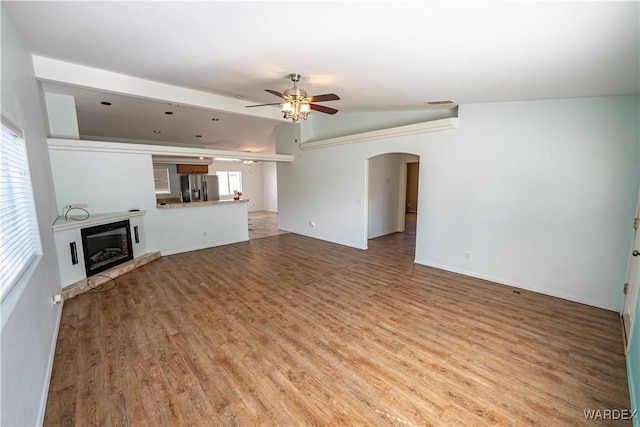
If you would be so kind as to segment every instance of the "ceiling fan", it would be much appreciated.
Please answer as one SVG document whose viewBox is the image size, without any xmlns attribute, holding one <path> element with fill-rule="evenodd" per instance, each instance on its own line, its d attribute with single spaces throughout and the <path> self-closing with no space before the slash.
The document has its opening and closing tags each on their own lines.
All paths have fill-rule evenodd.
<svg viewBox="0 0 640 427">
<path fill-rule="evenodd" d="M 248 108 L 275 105 L 280 105 L 284 114 L 284 118 L 290 119 L 294 122 L 301 118 L 306 120 L 310 110 L 318 111 L 324 113 L 333 115 L 339 110 L 314 103 L 317 102 L 331 101 L 341 99 L 335 94 L 329 94 L 317 95 L 308 97 L 306 91 L 298 87 L 297 84 L 300 80 L 301 75 L 296 73 L 292 73 L 288 76 L 294 84 L 293 88 L 285 90 L 284 94 L 274 90 L 266 89 L 266 91 L 283 99 L 285 102 L 277 103 L 272 103 L 247 106 Z"/>
</svg>

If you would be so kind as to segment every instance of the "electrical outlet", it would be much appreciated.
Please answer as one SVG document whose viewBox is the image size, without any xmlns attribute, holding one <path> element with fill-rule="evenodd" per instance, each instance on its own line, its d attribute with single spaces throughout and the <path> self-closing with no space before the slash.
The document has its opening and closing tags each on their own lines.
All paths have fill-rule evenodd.
<svg viewBox="0 0 640 427">
<path fill-rule="evenodd" d="M 470 252 L 466 251 L 465 253 L 464 251 L 464 258 L 467 260 L 471 259 L 470 258 Z"/>
<path fill-rule="evenodd" d="M 59 294 L 52 296 L 50 302 L 52 307 L 54 307 L 57 305 L 63 304 L 62 303 L 62 296 Z"/>
<path fill-rule="evenodd" d="M 85 203 L 78 203 L 74 204 L 69 204 L 65 206 L 65 208 L 70 209 L 75 209 L 82 208 L 82 209 L 90 207 L 89 206 L 89 204 Z"/>
</svg>

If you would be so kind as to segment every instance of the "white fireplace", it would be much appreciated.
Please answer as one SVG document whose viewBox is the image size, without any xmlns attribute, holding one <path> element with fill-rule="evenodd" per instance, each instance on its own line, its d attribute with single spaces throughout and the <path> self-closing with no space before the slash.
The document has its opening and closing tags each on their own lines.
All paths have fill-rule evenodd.
<svg viewBox="0 0 640 427">
<path fill-rule="evenodd" d="M 76 220 L 70 217 L 59 217 L 53 225 L 61 283 L 63 288 L 119 264 L 141 256 L 146 253 L 143 218 L 146 211 L 134 211 L 93 215 L 84 220 Z M 83 244 L 87 237 L 94 236 L 88 245 Z"/>
</svg>

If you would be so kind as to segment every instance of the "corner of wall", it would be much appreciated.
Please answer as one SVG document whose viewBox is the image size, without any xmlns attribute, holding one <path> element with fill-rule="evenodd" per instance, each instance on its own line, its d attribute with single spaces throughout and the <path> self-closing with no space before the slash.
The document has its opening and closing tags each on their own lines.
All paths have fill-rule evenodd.
<svg viewBox="0 0 640 427">
<path fill-rule="evenodd" d="M 45 383 L 43 387 L 40 405 L 38 413 L 38 420 L 37 425 L 43 425 L 48 397 L 48 392 L 52 375 L 57 343 L 57 339 L 52 340 L 50 355 L 47 367 L 47 375 Z M 64 302 L 58 306 L 58 313 L 55 325 L 54 337 L 58 337 L 61 322 Z"/>
</svg>

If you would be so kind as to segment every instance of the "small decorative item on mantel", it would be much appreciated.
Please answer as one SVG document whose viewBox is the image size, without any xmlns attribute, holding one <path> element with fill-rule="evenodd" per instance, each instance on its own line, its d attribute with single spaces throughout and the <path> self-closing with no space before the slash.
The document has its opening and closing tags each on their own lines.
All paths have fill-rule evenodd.
<svg viewBox="0 0 640 427">
<path fill-rule="evenodd" d="M 238 191 L 239 190 L 234 190 L 234 195 L 233 199 L 236 200 L 240 200 L 240 196 L 242 196 L 242 192 Z"/>
</svg>

